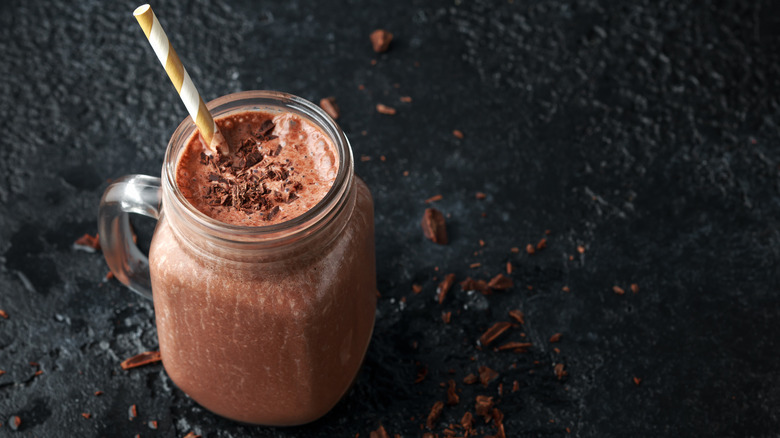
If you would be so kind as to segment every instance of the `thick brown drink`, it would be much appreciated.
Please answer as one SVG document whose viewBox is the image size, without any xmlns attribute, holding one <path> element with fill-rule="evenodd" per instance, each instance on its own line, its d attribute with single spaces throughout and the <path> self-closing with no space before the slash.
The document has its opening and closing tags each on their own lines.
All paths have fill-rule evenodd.
<svg viewBox="0 0 780 438">
<path fill-rule="evenodd" d="M 376 299 L 372 198 L 365 184 L 353 174 L 351 151 L 337 126 L 314 120 L 302 112 L 248 106 L 234 109 L 227 116 L 215 111 L 217 123 L 233 149 L 232 157 L 211 156 L 204 148 L 197 133 L 171 142 L 163 174 L 163 211 L 150 249 L 149 262 L 159 341 L 164 367 L 175 384 L 205 408 L 236 421 L 268 425 L 296 425 L 316 420 L 332 408 L 349 388 L 362 362 L 373 330 Z"/>
</svg>

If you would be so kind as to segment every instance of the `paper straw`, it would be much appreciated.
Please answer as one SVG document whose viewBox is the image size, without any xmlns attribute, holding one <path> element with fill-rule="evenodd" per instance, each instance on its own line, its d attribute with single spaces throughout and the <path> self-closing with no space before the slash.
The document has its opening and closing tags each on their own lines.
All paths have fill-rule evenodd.
<svg viewBox="0 0 780 438">
<path fill-rule="evenodd" d="M 201 97 L 153 11 L 150 5 L 146 4 L 138 7 L 133 13 L 157 56 L 199 130 L 201 135 L 214 154 L 218 151 L 224 155 L 229 154 L 229 148 Z"/>
</svg>

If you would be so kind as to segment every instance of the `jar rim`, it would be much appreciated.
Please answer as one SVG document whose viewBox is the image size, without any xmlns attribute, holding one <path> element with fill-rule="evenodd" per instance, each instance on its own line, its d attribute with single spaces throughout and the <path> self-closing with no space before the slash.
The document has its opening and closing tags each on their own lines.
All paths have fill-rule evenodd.
<svg viewBox="0 0 780 438">
<path fill-rule="evenodd" d="M 318 106 L 307 100 L 294 95 L 282 92 L 265 90 L 252 90 L 229 94 L 210 101 L 206 105 L 215 117 L 237 111 L 245 111 L 253 108 L 290 111 L 306 118 L 322 130 L 331 140 L 337 150 L 339 167 L 334 182 L 323 198 L 309 210 L 294 218 L 277 224 L 260 226 L 250 226 L 230 224 L 216 220 L 200 211 L 186 199 L 175 180 L 176 170 L 179 152 L 197 129 L 191 117 L 184 119 L 174 132 L 168 144 L 162 170 L 163 192 L 173 196 L 163 196 L 163 207 L 173 207 L 176 213 L 200 231 L 224 241 L 251 243 L 279 241 L 305 233 L 314 226 L 331 220 L 347 196 L 354 174 L 354 167 L 351 147 L 344 133 L 328 114 Z"/>
</svg>

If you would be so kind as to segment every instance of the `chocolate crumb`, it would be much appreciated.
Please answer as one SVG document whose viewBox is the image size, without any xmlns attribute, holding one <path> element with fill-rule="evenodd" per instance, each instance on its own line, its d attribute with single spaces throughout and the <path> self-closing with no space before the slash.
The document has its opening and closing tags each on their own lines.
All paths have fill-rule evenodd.
<svg viewBox="0 0 780 438">
<path fill-rule="evenodd" d="M 438 201 L 442 199 L 443 199 L 443 197 L 440 193 L 429 198 L 424 201 L 426 204 Z"/>
<path fill-rule="evenodd" d="M 625 293 L 624 289 L 616 285 L 615 284 L 612 289 L 614 293 L 618 294 L 619 295 L 624 295 Z"/>
<path fill-rule="evenodd" d="M 512 324 L 508 322 L 497 322 L 486 331 L 482 335 L 479 340 L 481 345 L 486 346 L 495 341 L 498 337 L 511 328 Z"/>
<path fill-rule="evenodd" d="M 151 429 L 155 430 L 158 428 L 158 424 L 157 421 L 153 420 L 150 420 L 148 423 L 148 427 Z"/>
<path fill-rule="evenodd" d="M 421 223 L 424 235 L 429 239 L 435 243 L 443 245 L 448 243 L 445 220 L 443 214 L 439 211 L 433 208 L 427 208 L 425 212 Z"/>
<path fill-rule="evenodd" d="M 0 317 L 2 317 L 4 319 L 9 319 L 9 317 L 6 311 L 2 309 L 0 309 Z"/>
<path fill-rule="evenodd" d="M 577 247 L 577 252 L 580 254 L 584 254 L 586 250 L 586 248 L 584 246 L 580 245 L 578 246 Z"/>
<path fill-rule="evenodd" d="M 560 333 L 556 333 L 550 337 L 549 342 L 551 343 L 555 343 L 559 342 L 562 336 L 562 334 Z"/>
<path fill-rule="evenodd" d="M 521 250 L 517 247 L 513 247 L 509 250 L 513 253 L 518 254 L 520 251 Z"/>
<path fill-rule="evenodd" d="M 86 419 L 89 419 L 91 416 L 91 414 L 89 413 L 81 413 L 81 416 Z"/>
<path fill-rule="evenodd" d="M 150 351 L 148 352 L 141 353 L 125 360 L 119 365 L 125 370 L 161 361 L 160 352 L 158 351 Z"/>
<path fill-rule="evenodd" d="M 16 431 L 21 425 L 22 421 L 20 417 L 18 416 L 11 416 L 8 422 L 12 430 Z"/>
<path fill-rule="evenodd" d="M 513 267 L 512 263 L 508 261 L 506 264 L 506 270 L 507 274 L 511 274 L 513 269 Z"/>
<path fill-rule="evenodd" d="M 562 291 L 567 292 L 567 293 L 570 292 L 570 288 L 567 286 L 563 286 L 562 289 Z"/>
<path fill-rule="evenodd" d="M 382 114 L 391 115 L 395 115 L 397 110 L 393 108 L 380 103 L 376 105 L 376 111 Z"/>
<path fill-rule="evenodd" d="M 630 289 L 633 293 L 637 293 L 639 292 L 639 288 L 638 284 L 634 283 L 630 285 Z"/>
<path fill-rule="evenodd" d="M 182 438 L 202 438 L 201 435 L 196 435 L 194 431 L 190 431 Z"/>
<path fill-rule="evenodd" d="M 642 379 L 637 377 L 633 377 L 633 381 L 636 386 L 639 386 L 641 383 Z"/>
<path fill-rule="evenodd" d="M 528 348 L 532 347 L 532 343 L 514 342 L 509 342 L 500 346 L 495 349 L 497 351 L 501 351 L 512 350 L 516 353 L 526 353 Z"/>
<path fill-rule="evenodd" d="M 493 405 L 493 397 L 481 395 L 476 396 L 475 411 L 477 415 L 485 417 L 487 421 L 491 417 Z"/>
<path fill-rule="evenodd" d="M 97 390 L 99 391 L 95 391 L 94 394 L 95 396 L 99 396 L 103 394 L 103 391 Z"/>
<path fill-rule="evenodd" d="M 442 313 L 442 319 L 445 324 L 449 324 L 451 321 L 452 312 L 451 311 L 447 311 L 447 312 Z"/>
<path fill-rule="evenodd" d="M 468 276 L 464 281 L 460 282 L 461 289 L 464 291 L 475 290 L 487 295 L 491 294 L 492 292 L 487 283 L 483 280 L 475 280 Z"/>
<path fill-rule="evenodd" d="M 135 404 L 131 405 L 128 411 L 129 420 L 132 421 L 137 417 L 137 409 Z"/>
<path fill-rule="evenodd" d="M 514 285 L 512 279 L 502 274 L 498 274 L 489 281 L 487 286 L 492 289 L 497 290 L 505 290 L 510 288 Z"/>
<path fill-rule="evenodd" d="M 516 379 L 513 383 L 512 392 L 517 392 L 520 388 L 519 382 Z"/>
<path fill-rule="evenodd" d="M 463 429 L 465 429 L 468 431 L 472 428 L 473 424 L 473 417 L 471 413 L 472 412 L 466 412 L 461 419 L 460 423 Z"/>
<path fill-rule="evenodd" d="M 391 42 L 393 38 L 393 34 L 383 29 L 377 29 L 370 34 L 370 39 L 372 44 L 373 50 L 377 53 L 381 53 L 387 51 Z"/>
<path fill-rule="evenodd" d="M 485 193 L 481 192 L 476 192 L 476 194 L 475 196 L 477 200 L 482 200 L 486 199 L 487 195 Z"/>
<path fill-rule="evenodd" d="M 448 382 L 447 397 L 447 405 L 458 405 L 460 398 L 456 391 L 456 384 L 454 380 L 450 379 Z"/>
<path fill-rule="evenodd" d="M 463 139 L 464 137 L 464 135 L 462 131 L 455 129 L 457 130 L 453 130 L 452 132 L 455 137 L 459 139 Z"/>
<path fill-rule="evenodd" d="M 534 245 L 533 245 L 529 243 L 526 247 L 526 252 L 530 255 L 535 253 L 535 250 Z"/>
<path fill-rule="evenodd" d="M 559 363 L 555 365 L 554 370 L 556 376 L 557 376 L 558 380 L 560 380 L 565 376 L 568 374 L 564 369 L 564 365 L 563 363 Z"/>
<path fill-rule="evenodd" d="M 476 268 L 480 267 L 482 263 L 476 262 L 469 265 L 469 267 L 473 269 Z"/>
<path fill-rule="evenodd" d="M 417 377 L 415 379 L 414 383 L 419 383 L 423 381 L 426 377 L 428 373 L 428 367 L 426 366 L 424 367 L 418 371 Z"/>
<path fill-rule="evenodd" d="M 426 425 L 429 429 L 433 429 L 435 426 L 437 421 L 441 415 L 442 411 L 444 407 L 444 402 L 438 400 L 432 407 L 426 421 Z"/>
<path fill-rule="evenodd" d="M 560 354 L 561 350 L 559 348 L 555 347 L 554 349 L 553 347 L 553 351 L 557 354 Z"/>
<path fill-rule="evenodd" d="M 470 385 L 475 383 L 478 381 L 478 377 L 475 374 L 471 373 L 463 379 L 463 382 L 468 385 Z"/>
<path fill-rule="evenodd" d="M 415 284 L 412 285 L 412 290 L 414 294 L 419 294 L 422 290 L 422 286 Z"/>
<path fill-rule="evenodd" d="M 329 116 L 335 120 L 339 118 L 340 110 L 338 106 L 335 101 L 335 97 L 327 97 L 320 100 L 320 106 Z"/>
<path fill-rule="evenodd" d="M 524 324 L 524 314 L 522 311 L 518 310 L 513 310 L 509 311 L 509 313 L 510 318 L 511 317 L 521 324 Z"/>
<path fill-rule="evenodd" d="M 536 245 L 536 251 L 546 248 L 547 244 L 547 240 L 546 238 L 542 238 Z"/>
<path fill-rule="evenodd" d="M 490 382 L 499 377 L 499 373 L 492 369 L 486 366 L 479 366 L 478 372 L 480 377 L 480 381 L 483 386 L 487 387 Z"/>
<path fill-rule="evenodd" d="M 366 162 L 371 161 L 371 157 L 370 156 L 362 155 L 360 159 L 361 159 L 361 162 Z"/>
<path fill-rule="evenodd" d="M 438 299 L 439 304 L 442 304 L 447 294 L 451 288 L 454 283 L 455 279 L 455 273 L 451 273 L 446 275 L 443 281 L 439 284 L 438 289 L 439 292 Z"/>
<path fill-rule="evenodd" d="M 411 103 L 412 101 L 412 97 L 408 96 L 403 96 L 398 99 L 402 102 L 407 103 Z"/>
</svg>

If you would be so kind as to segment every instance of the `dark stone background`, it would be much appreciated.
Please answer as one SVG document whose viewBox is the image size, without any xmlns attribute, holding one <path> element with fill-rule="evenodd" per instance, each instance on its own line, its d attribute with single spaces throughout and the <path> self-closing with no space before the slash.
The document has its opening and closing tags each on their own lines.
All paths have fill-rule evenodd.
<svg viewBox="0 0 780 438">
<path fill-rule="evenodd" d="M 404 437 L 421 436 L 421 424 L 434 402 L 446 398 L 440 383 L 454 377 L 462 391 L 460 405 L 445 408 L 437 433 L 473 408 L 476 394 L 495 395 L 511 436 L 584 436 L 778 436 L 780 432 L 780 308 L 777 267 L 780 258 L 778 112 L 780 3 L 765 1 L 650 1 L 563 0 L 541 1 L 274 2 L 158 1 L 153 6 L 206 100 L 242 89 L 279 89 L 316 101 L 333 94 L 342 108 L 341 125 L 351 139 L 356 157 L 371 156 L 355 165 L 375 195 L 379 300 L 374 338 L 355 387 L 330 414 L 309 426 L 279 429 L 240 425 L 209 414 L 176 389 L 159 364 L 123 372 L 120 360 L 157 347 L 152 305 L 114 281 L 102 281 L 107 269 L 101 255 L 74 250 L 71 243 L 85 232 L 95 233 L 97 205 L 108 179 L 131 173 L 158 175 L 168 137 L 186 113 L 131 13 L 137 3 L 88 0 L 65 2 L 4 0 L 0 8 L 0 303 L 9 316 L 0 326 L 0 436 L 182 436 L 192 430 L 207 437 L 365 437 L 380 424 Z M 454 289 L 443 306 L 435 303 L 436 277 L 448 272 L 487 279 L 502 271 L 507 261 L 514 263 L 514 289 L 487 297 Z M 520 340 L 521 330 L 534 345 L 528 355 L 477 350 L 478 335 L 514 308 L 523 309 L 527 323 L 501 340 Z M 443 194 L 436 206 L 448 216 L 452 244 L 438 247 L 422 238 L 419 223 L 428 196 Z M 380 26 L 397 35 L 389 53 L 374 55 L 367 35 Z M 463 385 L 460 379 L 485 364 L 501 373 L 488 387 Z M 509 251 L 541 239 L 550 228 L 549 247 L 532 256 Z M 614 294 L 611 286 L 639 284 L 639 293 Z M 149 239 L 154 223 L 138 219 L 142 242 Z M 377 102 L 398 108 L 395 117 L 376 113 Z M 561 361 L 570 374 L 560 382 L 552 370 Z M 7 418 L 20 415 L 22 428 L 12 433 Z M 412 383 L 423 365 L 430 370 L 423 383 Z M 128 422 L 128 407 L 137 404 L 140 418 Z M 455 312 L 449 326 L 440 319 L 444 310 Z M 546 342 L 557 331 L 564 335 L 559 345 Z M 455 139 L 453 129 L 463 130 L 465 139 Z"/>
</svg>

